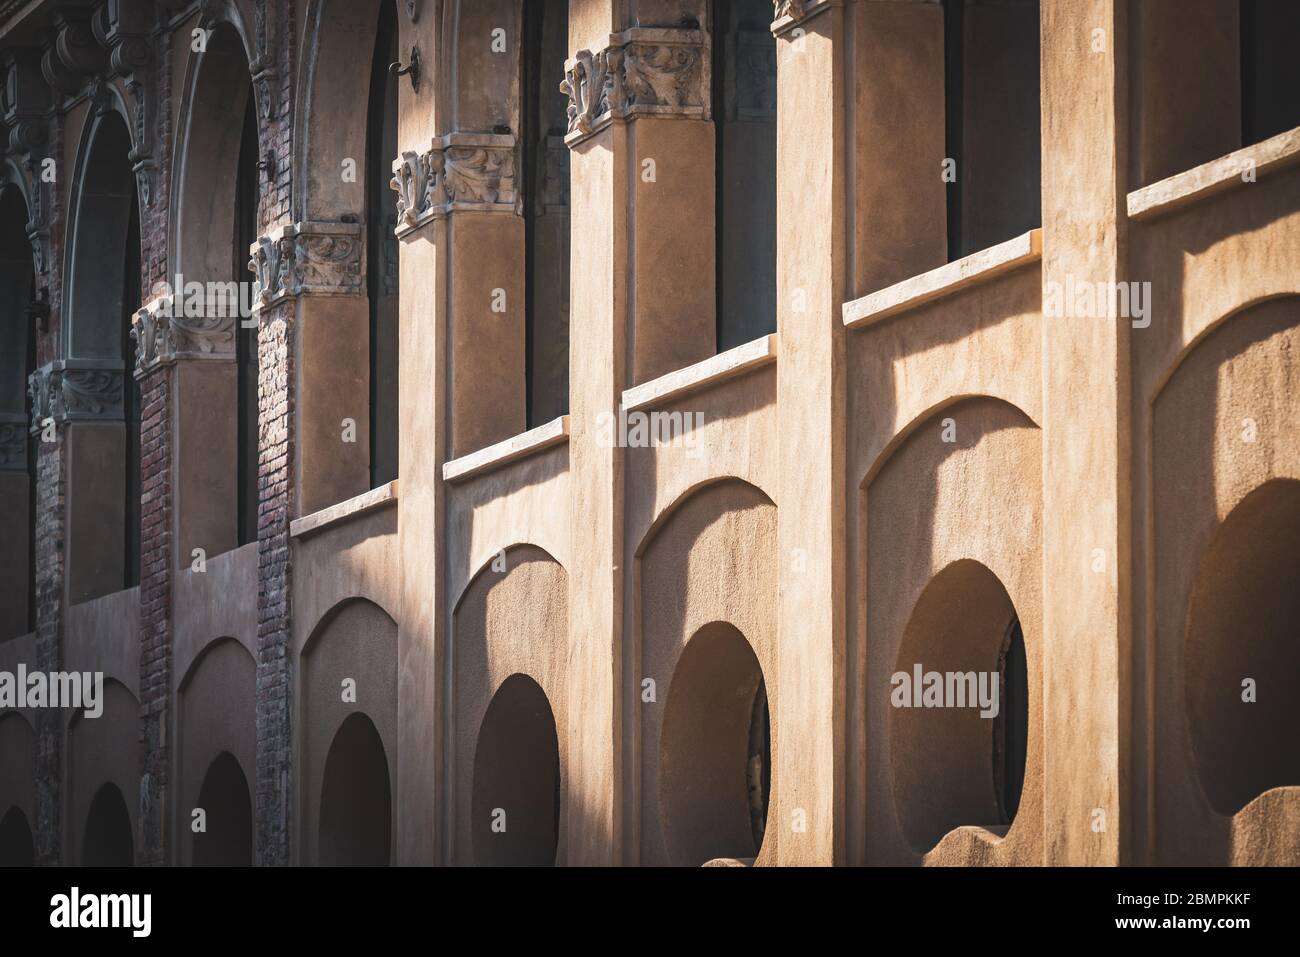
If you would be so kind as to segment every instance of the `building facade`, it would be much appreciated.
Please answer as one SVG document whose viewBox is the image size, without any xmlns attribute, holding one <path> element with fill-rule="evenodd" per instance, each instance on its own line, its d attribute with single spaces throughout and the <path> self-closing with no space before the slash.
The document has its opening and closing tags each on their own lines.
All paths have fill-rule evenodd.
<svg viewBox="0 0 1300 957">
<path fill-rule="evenodd" d="M 0 680 L 0 864 L 1076 865 L 1300 863 L 1300 147 L 1300 13 L 1266 0 L 13 0 L 0 6 L 6 156 L 0 193 Z M 55 699 L 70 673 L 103 680 L 93 708 Z"/>
</svg>

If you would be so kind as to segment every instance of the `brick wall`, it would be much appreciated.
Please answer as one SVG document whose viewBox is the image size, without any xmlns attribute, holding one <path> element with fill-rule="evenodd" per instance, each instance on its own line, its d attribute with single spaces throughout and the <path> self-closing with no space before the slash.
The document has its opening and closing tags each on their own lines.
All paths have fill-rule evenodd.
<svg viewBox="0 0 1300 957">
<path fill-rule="evenodd" d="M 257 697 L 257 770 L 255 809 L 258 862 L 263 865 L 287 865 L 290 861 L 290 791 L 292 750 L 290 664 L 289 659 L 292 569 L 289 531 L 294 505 L 294 303 L 289 299 L 261 312 L 259 323 L 259 463 Z M 296 33 L 296 3 L 284 2 L 280 7 L 277 115 L 261 127 L 262 153 L 273 149 L 277 158 L 277 173 L 271 189 L 264 183 L 260 213 L 263 234 L 291 217 L 292 81 L 296 71 L 292 39 Z"/>
</svg>

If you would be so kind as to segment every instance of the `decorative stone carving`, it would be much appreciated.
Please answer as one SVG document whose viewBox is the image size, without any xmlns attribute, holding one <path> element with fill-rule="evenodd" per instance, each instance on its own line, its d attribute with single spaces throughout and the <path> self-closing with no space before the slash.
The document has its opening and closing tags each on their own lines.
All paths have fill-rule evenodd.
<svg viewBox="0 0 1300 957">
<path fill-rule="evenodd" d="M 22 471 L 27 468 L 28 421 L 25 414 L 6 414 L 0 414 L 0 471 Z"/>
<path fill-rule="evenodd" d="M 516 138 L 509 134 L 475 134 L 454 132 L 434 141 L 429 151 L 422 154 L 407 150 L 394 164 L 390 185 L 397 193 L 398 234 L 403 234 L 428 220 L 459 209 L 517 212 Z"/>
<path fill-rule="evenodd" d="M 580 51 L 570 63 L 560 89 L 569 97 L 567 142 L 571 146 L 613 121 L 626 121 L 638 115 L 676 116 L 709 120 L 711 109 L 711 64 L 706 35 L 697 29 L 635 27 L 617 35 L 609 48 L 600 52 Z"/>
<path fill-rule="evenodd" d="M 364 291 L 364 248 L 363 227 L 357 223 L 305 222 L 280 227 L 269 236 L 259 238 L 250 249 L 249 269 L 255 274 L 258 285 L 257 304 L 263 308 L 282 298 L 304 295 L 361 295 Z"/>
<path fill-rule="evenodd" d="M 136 342 L 135 377 L 140 378 L 162 366 L 172 364 L 178 360 L 202 360 L 235 361 L 235 327 L 238 317 L 234 315 L 212 315 L 190 316 L 177 313 L 173 296 L 161 296 L 136 312 L 132 327 L 132 335 Z"/>
<path fill-rule="evenodd" d="M 256 54 L 250 66 L 260 114 L 263 121 L 270 120 L 277 112 L 279 81 L 278 72 L 275 68 L 278 37 L 278 3 L 261 0 L 257 0 L 255 11 L 255 34 Z"/>
<path fill-rule="evenodd" d="M 774 7 L 772 32 L 779 34 L 793 27 L 813 14 L 829 7 L 840 0 L 773 0 Z"/>
<path fill-rule="evenodd" d="M 405 151 L 393 165 L 393 177 L 390 182 L 390 187 L 397 192 L 396 208 L 399 224 L 413 228 L 418 222 L 421 212 L 428 208 L 427 186 L 429 153 L 423 154 L 413 151 Z"/>
<path fill-rule="evenodd" d="M 154 197 L 153 184 L 155 165 L 151 147 L 152 139 L 151 130 L 152 96 L 150 92 L 152 84 L 147 85 L 133 78 L 126 84 L 134 102 L 133 122 L 134 130 L 134 145 L 128 154 L 128 159 L 132 164 L 142 202 L 147 206 L 151 206 Z"/>
<path fill-rule="evenodd" d="M 30 375 L 28 388 L 32 412 L 31 433 L 39 432 L 47 419 L 53 419 L 58 425 L 71 421 L 121 421 L 124 410 L 124 375 L 121 369 L 104 368 L 99 360 L 55 360 Z"/>
<path fill-rule="evenodd" d="M 586 49 L 577 53 L 573 62 L 566 70 L 566 77 L 559 87 L 569 98 L 568 110 L 568 133 L 589 134 L 593 132 L 597 117 L 609 111 L 608 95 L 610 86 L 607 51 L 600 51 L 594 54 Z"/>
</svg>

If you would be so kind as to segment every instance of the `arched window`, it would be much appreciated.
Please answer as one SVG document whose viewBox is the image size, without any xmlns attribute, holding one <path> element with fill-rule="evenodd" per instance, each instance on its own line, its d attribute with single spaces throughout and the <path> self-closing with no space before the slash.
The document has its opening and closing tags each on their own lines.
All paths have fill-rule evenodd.
<svg viewBox="0 0 1300 957">
<path fill-rule="evenodd" d="M 530 428 L 568 412 L 569 320 L 569 154 L 564 142 L 567 120 L 567 101 L 560 89 L 568 47 L 568 4 L 562 0 L 529 0 L 525 4 L 523 77 L 522 138 L 526 273 L 527 422 Z"/>
<path fill-rule="evenodd" d="M 776 331 L 776 46 L 771 32 L 772 4 L 766 0 L 713 0 L 713 109 L 716 141 L 716 335 L 718 352 Z"/>
<path fill-rule="evenodd" d="M 375 488 L 398 477 L 399 328 L 400 280 L 398 242 L 394 234 L 396 226 L 396 195 L 390 187 L 390 166 L 397 153 L 398 88 L 397 78 L 388 67 L 399 59 L 395 3 L 390 0 L 379 5 L 379 23 L 372 57 L 366 138 L 367 158 L 366 213 L 367 235 L 367 287 L 369 303 L 370 360 L 370 485 Z"/>
<path fill-rule="evenodd" d="M 96 413 L 90 420 L 70 422 L 68 443 L 71 460 L 94 461 L 94 469 L 71 470 L 68 489 L 69 591 L 72 603 L 85 601 L 138 584 L 140 568 L 140 398 L 134 378 L 135 352 L 130 323 L 140 303 L 141 274 L 136 180 L 129 157 L 131 142 L 125 122 L 116 111 L 93 117 L 83 153 L 79 156 L 69 228 L 64 312 L 64 389 L 74 376 L 78 386 L 104 391 L 112 400 L 99 404 L 113 413 Z"/>
<path fill-rule="evenodd" d="M 0 327 L 0 477 L 0 525 L 8 530 L 0 547 L 0 581 L 4 581 L 0 607 L 0 642 L 35 629 L 35 492 L 36 446 L 29 434 L 31 408 L 27 382 L 35 367 L 36 335 L 25 312 L 33 290 L 32 250 L 25 236 L 26 207 L 18 188 L 11 185 L 0 190 L 0 297 L 4 318 Z"/>
<path fill-rule="evenodd" d="M 243 545 L 257 540 L 259 429 L 259 364 L 257 319 L 241 314 L 237 329 L 237 387 L 238 391 L 237 486 L 238 544 Z M 247 88 L 239 147 L 235 194 L 234 234 L 232 238 L 231 278 L 237 282 L 247 282 L 249 250 L 256 240 L 259 193 L 258 136 L 254 98 L 250 84 Z"/>
<path fill-rule="evenodd" d="M 27 818 L 20 808 L 12 805 L 0 819 L 0 867 L 26 867 L 34 865 L 35 859 L 33 835 Z"/>
</svg>

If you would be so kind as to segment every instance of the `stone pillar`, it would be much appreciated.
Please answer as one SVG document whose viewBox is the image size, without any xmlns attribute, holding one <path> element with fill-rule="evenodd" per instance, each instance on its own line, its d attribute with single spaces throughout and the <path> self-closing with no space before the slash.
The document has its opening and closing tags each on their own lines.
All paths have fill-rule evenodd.
<svg viewBox="0 0 1300 957">
<path fill-rule="evenodd" d="M 777 288 L 780 371 L 778 378 L 781 460 L 778 508 L 779 575 L 777 688 L 782 689 L 774 710 L 779 746 L 769 827 L 780 827 L 779 863 L 789 865 L 835 864 L 844 861 L 845 656 L 845 448 L 844 329 L 840 315 L 847 284 L 846 216 L 850 205 L 845 163 L 849 150 L 845 80 L 849 22 L 840 0 L 778 4 L 773 29 L 778 39 L 778 208 Z"/>
<path fill-rule="evenodd" d="M 185 316 L 168 295 L 151 301 L 136 313 L 133 324 L 136 352 L 135 376 L 141 391 L 141 571 L 140 575 L 141 639 L 140 680 L 143 751 L 138 862 L 150 865 L 167 864 L 171 848 L 169 790 L 171 761 L 168 743 L 173 696 L 171 587 L 175 572 L 191 563 L 191 549 L 202 548 L 207 558 L 235 547 L 234 481 L 235 427 L 233 414 L 214 414 L 215 409 L 233 410 L 236 315 Z"/>
<path fill-rule="evenodd" d="M 290 861 L 292 755 L 290 638 L 291 634 L 292 561 L 289 527 L 292 518 L 358 494 L 368 486 L 368 334 L 364 287 L 364 227 L 355 223 L 304 222 L 282 225 L 252 244 L 250 265 L 258 284 L 254 315 L 258 324 L 259 425 L 258 612 L 257 684 L 258 688 L 256 815 L 259 864 L 284 865 Z M 345 441 L 346 418 L 355 423 L 354 442 Z"/>
<path fill-rule="evenodd" d="M 1119 318 L 1043 318 L 1043 536 L 1044 798 L 1047 865 L 1116 865 L 1128 862 L 1132 811 L 1129 773 L 1131 620 L 1130 321 Z M 1121 0 L 1082 0 L 1072 4 L 1042 4 L 1043 284 L 1118 282 L 1135 278 L 1125 274 L 1125 224 L 1120 206 L 1127 192 L 1127 4 Z"/>
<path fill-rule="evenodd" d="M 710 100 L 711 66 L 704 5 L 643 2 L 626 11 L 608 0 L 571 4 L 565 89 L 570 101 L 567 143 L 571 152 L 570 443 L 572 567 L 569 571 L 569 780 L 566 785 L 568 862 L 595 865 L 625 862 L 622 798 L 624 746 L 621 720 L 624 595 L 624 449 L 606 447 L 596 439 L 600 415 L 616 415 L 623 389 L 710 356 L 715 350 L 714 136 Z M 639 27 L 632 23 L 676 23 L 681 27 Z"/>
</svg>

